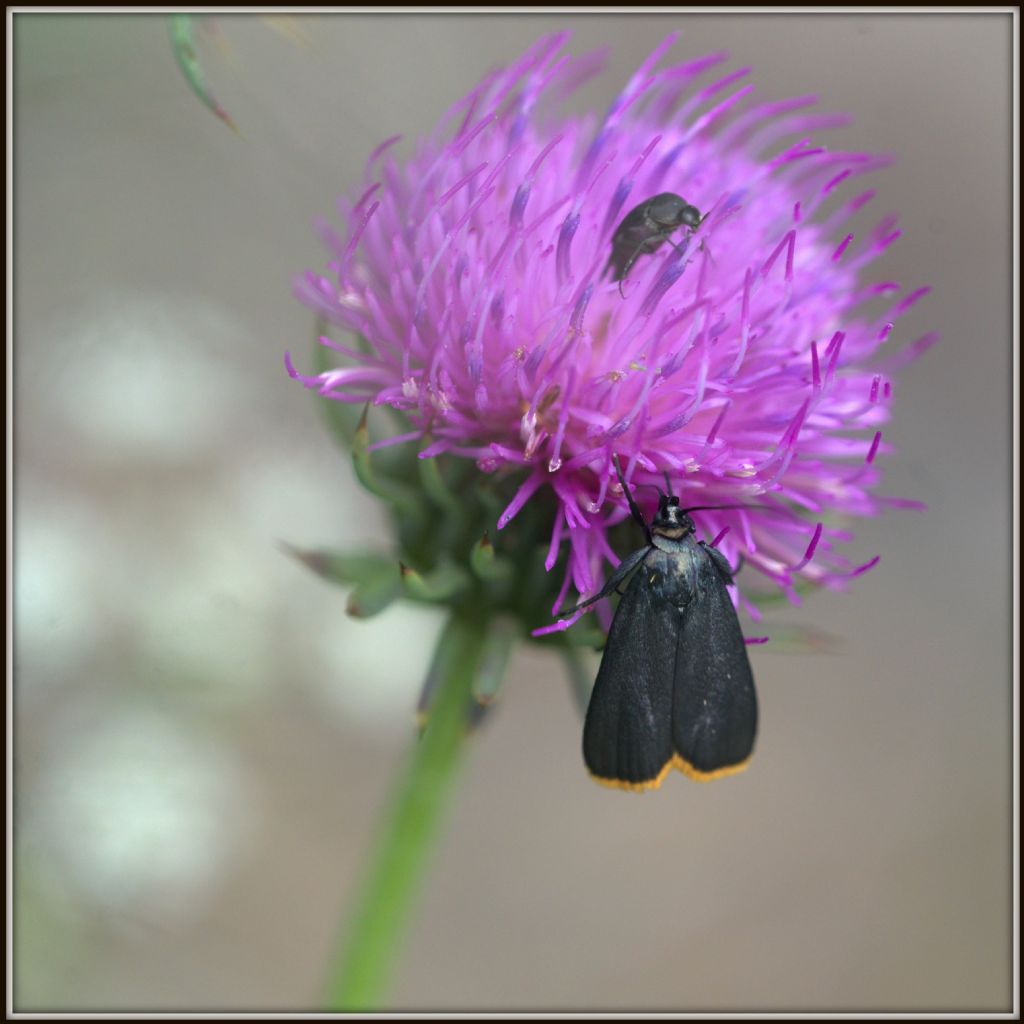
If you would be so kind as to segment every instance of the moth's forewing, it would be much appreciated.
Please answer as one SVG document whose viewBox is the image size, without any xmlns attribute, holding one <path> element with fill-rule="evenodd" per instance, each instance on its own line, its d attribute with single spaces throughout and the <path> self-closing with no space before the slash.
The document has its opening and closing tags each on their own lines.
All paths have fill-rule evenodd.
<svg viewBox="0 0 1024 1024">
<path fill-rule="evenodd" d="M 678 609 L 656 596 L 647 577 L 647 568 L 643 563 L 633 576 L 617 608 L 587 712 L 583 737 L 583 753 L 588 770 L 600 782 L 618 788 L 640 790 L 658 786 L 673 761 L 672 722 L 672 701 L 673 669 L 680 618 Z"/>
<path fill-rule="evenodd" d="M 679 767 L 691 777 L 702 780 L 739 771 L 751 755 L 757 730 L 757 702 L 753 677 L 739 621 L 726 586 L 726 580 L 708 555 L 694 544 L 694 556 L 698 564 L 696 584 L 677 631 L 677 652 L 674 661 L 674 692 L 672 722 L 673 744 L 682 762 Z"/>
</svg>

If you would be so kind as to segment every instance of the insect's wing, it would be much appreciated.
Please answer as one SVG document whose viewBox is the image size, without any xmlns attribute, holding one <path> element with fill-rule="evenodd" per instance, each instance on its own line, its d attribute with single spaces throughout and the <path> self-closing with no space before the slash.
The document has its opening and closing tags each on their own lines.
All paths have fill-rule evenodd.
<svg viewBox="0 0 1024 1024">
<path fill-rule="evenodd" d="M 618 280 L 622 278 L 631 259 L 635 257 L 651 234 L 651 230 L 646 226 L 644 214 L 644 203 L 630 212 L 619 225 L 612 239 L 612 249 L 609 265 L 612 269 L 612 280 Z"/>
<path fill-rule="evenodd" d="M 681 617 L 675 606 L 655 595 L 642 565 L 633 577 L 617 608 L 587 712 L 583 737 L 584 758 L 589 772 L 602 784 L 629 790 L 656 789 L 672 764 L 674 754 L 671 734 L 673 666 Z"/>
<path fill-rule="evenodd" d="M 677 634 L 678 642 L 675 669 L 672 731 L 678 767 L 692 778 L 703 781 L 742 770 L 752 753 L 757 727 L 757 703 L 752 673 L 739 621 L 727 590 L 724 578 L 708 556 L 701 558 L 697 584 L 685 611 Z"/>
</svg>

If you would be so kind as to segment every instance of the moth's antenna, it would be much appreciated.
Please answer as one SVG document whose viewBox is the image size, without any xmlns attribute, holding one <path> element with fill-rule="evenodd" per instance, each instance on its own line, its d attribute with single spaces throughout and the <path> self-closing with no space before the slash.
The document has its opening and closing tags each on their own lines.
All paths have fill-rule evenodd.
<svg viewBox="0 0 1024 1024">
<path fill-rule="evenodd" d="M 650 529 L 638 507 L 623 476 L 618 456 L 616 453 L 612 459 L 617 476 L 626 498 L 631 513 L 633 517 L 643 529 L 648 544 L 651 544 L 651 538 Z"/>
<path fill-rule="evenodd" d="M 634 489 L 648 487 L 656 490 L 660 499 L 670 499 L 674 496 L 670 481 L 669 476 L 667 471 L 663 471 L 663 475 L 666 485 L 666 492 L 662 492 L 661 488 L 656 483 L 633 483 Z"/>
<path fill-rule="evenodd" d="M 779 514 L 788 514 L 788 510 L 778 508 L 774 506 L 751 504 L 727 504 L 723 505 L 695 506 L 679 510 L 684 514 L 689 514 L 690 512 L 708 510 L 722 510 L 737 509 L 770 511 Z"/>
</svg>

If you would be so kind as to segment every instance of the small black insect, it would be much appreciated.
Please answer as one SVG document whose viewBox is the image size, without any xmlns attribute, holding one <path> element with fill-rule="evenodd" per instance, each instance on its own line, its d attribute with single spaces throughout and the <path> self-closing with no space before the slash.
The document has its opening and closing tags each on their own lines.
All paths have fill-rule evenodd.
<svg viewBox="0 0 1024 1024">
<path fill-rule="evenodd" d="M 635 792 L 657 788 L 672 766 L 700 782 L 742 771 L 751 755 L 757 727 L 757 703 L 753 677 L 738 617 L 728 594 L 733 572 L 725 556 L 694 536 L 695 526 L 688 513 L 705 508 L 680 509 L 677 496 L 662 494 L 654 520 L 648 526 L 627 487 L 616 457 L 615 468 L 633 516 L 644 530 L 647 546 L 626 557 L 598 594 L 577 607 L 581 609 L 613 593 L 633 574 L 616 610 L 586 716 L 583 737 L 583 756 L 590 774 L 602 784 Z"/>
<path fill-rule="evenodd" d="M 609 265 L 612 269 L 612 279 L 620 282 L 625 278 L 640 255 L 652 253 L 667 241 L 678 249 L 669 236 L 682 225 L 693 231 L 700 225 L 702 218 L 700 211 L 681 197 L 672 193 L 661 193 L 634 207 L 621 221 L 612 237 L 612 250 Z"/>
</svg>

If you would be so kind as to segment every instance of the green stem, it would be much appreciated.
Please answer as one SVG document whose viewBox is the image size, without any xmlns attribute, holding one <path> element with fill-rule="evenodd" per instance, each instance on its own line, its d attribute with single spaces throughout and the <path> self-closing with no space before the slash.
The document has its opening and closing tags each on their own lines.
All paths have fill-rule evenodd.
<svg viewBox="0 0 1024 1024">
<path fill-rule="evenodd" d="M 424 733 L 416 743 L 395 795 L 389 818 L 374 849 L 352 923 L 331 967 L 327 995 L 327 1008 L 335 1012 L 379 1009 L 386 992 L 404 933 L 452 785 L 457 774 L 466 735 L 467 711 L 486 633 L 486 626 L 454 613 L 440 637 L 432 671 L 438 672 L 438 684 Z"/>
</svg>

